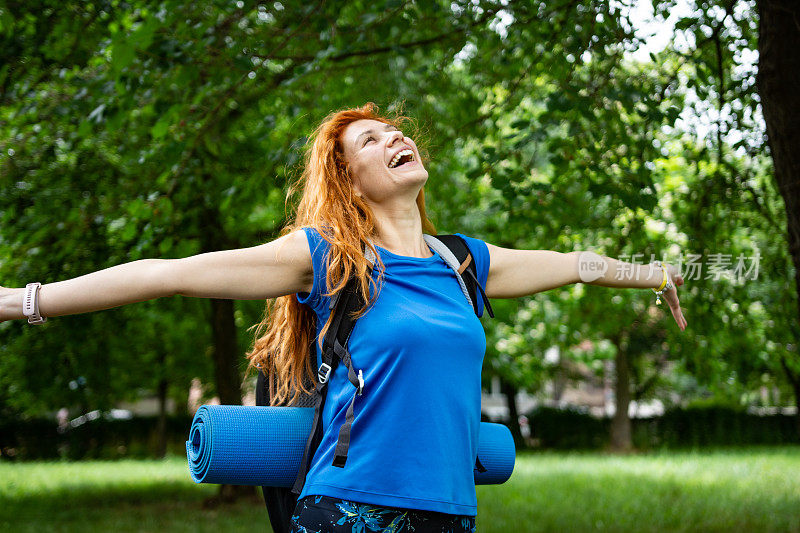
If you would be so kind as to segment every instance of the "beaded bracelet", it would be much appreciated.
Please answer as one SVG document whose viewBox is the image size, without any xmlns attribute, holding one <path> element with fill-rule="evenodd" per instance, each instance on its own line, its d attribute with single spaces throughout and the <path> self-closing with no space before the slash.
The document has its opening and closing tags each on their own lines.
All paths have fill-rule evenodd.
<svg viewBox="0 0 800 533">
<path fill-rule="evenodd" d="M 661 295 L 666 291 L 672 288 L 672 284 L 669 279 L 665 268 L 659 259 L 654 261 L 657 266 L 661 267 L 664 277 L 662 282 L 658 289 L 653 288 L 652 290 L 656 295 L 656 305 L 660 305 L 661 301 Z"/>
</svg>

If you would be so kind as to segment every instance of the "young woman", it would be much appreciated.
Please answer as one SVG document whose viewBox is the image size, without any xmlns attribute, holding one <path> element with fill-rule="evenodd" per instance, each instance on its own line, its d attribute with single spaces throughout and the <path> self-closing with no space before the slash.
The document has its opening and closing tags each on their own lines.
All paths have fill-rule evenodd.
<svg viewBox="0 0 800 533">
<path fill-rule="evenodd" d="M 176 294 L 206 298 L 271 299 L 249 358 L 251 367 L 266 370 L 277 383 L 274 404 L 289 402 L 305 380 L 317 376 L 307 359 L 307 347 L 328 330 L 332 297 L 354 276 L 366 303 L 347 344 L 355 368 L 363 370 L 364 394 L 357 398 L 347 465 L 340 469 L 330 464 L 339 431 L 354 392 L 344 364 L 329 377 L 321 443 L 313 458 L 292 522 L 295 531 L 474 531 L 477 506 L 473 475 L 480 418 L 480 376 L 486 341 L 480 322 L 463 295 L 452 271 L 425 242 L 422 234 L 436 231 L 426 216 L 423 188 L 429 176 L 417 145 L 400 130 L 407 119 L 379 114 L 374 104 L 330 114 L 313 134 L 301 179 L 302 196 L 294 220 L 277 240 L 250 248 L 213 252 L 176 260 L 142 259 L 69 280 L 41 286 L 37 296 L 33 290 L 0 288 L 0 320 L 20 319 L 37 311 L 44 317 L 83 313 Z M 625 263 L 588 253 L 505 249 L 462 235 L 475 262 L 479 280 L 489 298 L 514 298 L 582 281 L 607 287 L 660 288 L 680 329 L 686 328 L 675 288 L 684 282 L 674 267 L 666 264 L 634 269 Z M 588 263 L 604 266 L 588 277 L 580 268 Z M 376 260 L 372 271 L 364 250 L 369 250 Z M 629 275 L 615 275 L 622 266 Z"/>
</svg>

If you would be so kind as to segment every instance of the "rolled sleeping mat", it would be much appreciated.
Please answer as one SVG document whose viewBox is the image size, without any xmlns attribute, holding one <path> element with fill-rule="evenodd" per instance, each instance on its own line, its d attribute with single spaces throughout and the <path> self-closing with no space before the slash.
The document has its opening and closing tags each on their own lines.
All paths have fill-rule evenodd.
<svg viewBox="0 0 800 533">
<path fill-rule="evenodd" d="M 312 429 L 314 408 L 287 407 L 204 405 L 195 414 L 186 444 L 189 467 L 192 479 L 197 483 L 205 483 L 278 487 L 293 487 L 308 437 Z M 475 484 L 497 484 L 505 482 L 511 475 L 515 461 L 515 447 L 509 428 L 499 424 L 481 422 L 478 447 L 478 457 L 486 472 L 475 471 Z"/>
<path fill-rule="evenodd" d="M 500 484 L 508 480 L 512 474 L 515 462 L 515 444 L 510 429 L 504 425 L 495 423 L 481 422 L 479 431 L 478 448 L 478 458 L 481 464 L 487 471 L 481 472 L 474 470 L 475 485 Z"/>
</svg>

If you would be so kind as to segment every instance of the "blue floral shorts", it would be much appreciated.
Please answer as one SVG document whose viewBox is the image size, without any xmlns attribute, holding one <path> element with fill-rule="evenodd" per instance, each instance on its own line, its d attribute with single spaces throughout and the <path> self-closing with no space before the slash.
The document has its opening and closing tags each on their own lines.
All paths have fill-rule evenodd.
<svg viewBox="0 0 800 533">
<path fill-rule="evenodd" d="M 370 532 L 463 533 L 472 533 L 476 531 L 475 517 L 419 510 L 377 506 L 323 496 L 308 496 L 299 500 L 291 521 L 291 533 L 366 533 Z"/>
</svg>

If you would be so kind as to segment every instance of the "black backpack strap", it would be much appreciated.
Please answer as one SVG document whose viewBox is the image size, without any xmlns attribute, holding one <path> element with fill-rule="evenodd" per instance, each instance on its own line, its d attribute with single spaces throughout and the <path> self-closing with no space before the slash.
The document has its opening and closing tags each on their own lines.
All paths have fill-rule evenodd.
<svg viewBox="0 0 800 533">
<path fill-rule="evenodd" d="M 353 368 L 350 354 L 347 346 L 356 321 L 352 316 L 365 304 L 357 285 L 357 280 L 353 278 L 349 282 L 347 291 L 341 291 L 341 301 L 331 301 L 331 307 L 337 323 L 331 325 L 330 329 L 323 342 L 323 353 L 335 363 L 340 360 L 344 363 L 348 370 L 348 379 L 356 389 L 346 412 L 346 421 L 340 428 L 332 466 L 343 467 L 346 462 L 349 448 L 351 428 L 354 420 L 354 404 L 356 397 L 362 395 L 364 384 L 362 369 L 357 371 Z"/>
<path fill-rule="evenodd" d="M 490 318 L 494 318 L 493 310 L 483 288 L 478 281 L 476 265 L 474 260 L 464 239 L 457 235 L 439 235 L 433 236 L 425 235 L 425 241 L 438 252 L 453 269 L 459 281 L 467 291 L 465 295 L 472 306 L 476 316 L 479 312 L 477 295 L 479 291 Z M 445 256 L 446 252 L 437 247 L 435 240 L 440 241 L 454 256 L 456 264 L 451 265 Z"/>
<path fill-rule="evenodd" d="M 325 403 L 328 380 L 337 367 L 340 359 L 348 369 L 348 379 L 356 389 L 347 411 L 345 423 L 341 426 L 337 443 L 333 466 L 342 467 L 346 463 L 350 439 L 350 433 L 354 418 L 354 399 L 363 392 L 363 372 L 354 370 L 347 345 L 356 321 L 352 315 L 364 305 L 356 278 L 351 278 L 343 289 L 331 298 L 330 307 L 332 316 L 331 323 L 323 341 L 321 353 L 321 364 L 319 368 L 315 385 L 314 403 L 315 413 L 311 432 L 307 441 L 302 461 L 292 491 L 298 496 L 302 491 L 311 461 L 322 437 L 322 413 Z"/>
</svg>

